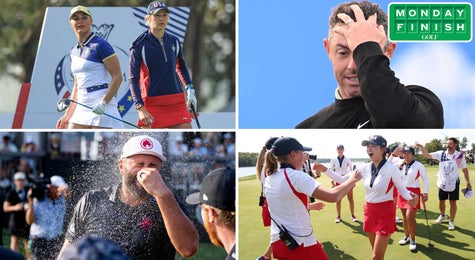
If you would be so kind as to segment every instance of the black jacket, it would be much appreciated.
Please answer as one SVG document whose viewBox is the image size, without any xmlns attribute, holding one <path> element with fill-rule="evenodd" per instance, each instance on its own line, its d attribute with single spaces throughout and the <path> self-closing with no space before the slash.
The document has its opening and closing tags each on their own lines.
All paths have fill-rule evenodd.
<svg viewBox="0 0 475 260">
<path fill-rule="evenodd" d="M 444 124 L 442 102 L 431 90 L 415 85 L 402 85 L 389 66 L 389 60 L 383 53 L 378 43 L 374 42 L 367 42 L 357 46 L 353 53 L 354 60 L 358 69 L 357 73 L 361 90 L 361 97 L 357 98 L 338 100 L 318 112 L 297 125 L 296 128 L 443 128 Z"/>
</svg>

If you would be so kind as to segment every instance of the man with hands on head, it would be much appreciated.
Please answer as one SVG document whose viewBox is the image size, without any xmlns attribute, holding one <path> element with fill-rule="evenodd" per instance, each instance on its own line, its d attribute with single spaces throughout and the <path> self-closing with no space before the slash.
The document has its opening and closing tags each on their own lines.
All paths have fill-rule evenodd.
<svg viewBox="0 0 475 260">
<path fill-rule="evenodd" d="M 379 6 L 366 1 L 358 2 L 353 1 L 341 4 L 334 9 L 330 18 L 328 38 L 324 40 L 324 47 L 332 63 L 335 77 L 338 84 L 335 93 L 335 101 L 331 104 L 297 125 L 296 128 L 442 128 L 444 123 L 443 116 L 443 108 L 440 100 L 431 90 L 415 85 L 402 85 L 389 66 L 389 60 L 395 51 L 396 43 L 390 42 L 387 37 L 388 26 L 387 15 Z"/>
<path fill-rule="evenodd" d="M 177 202 L 172 192 L 167 186 L 161 176 L 161 168 L 166 159 L 162 152 L 162 147 L 158 140 L 146 135 L 141 135 L 130 138 L 123 147 L 118 165 L 121 177 L 121 183 L 98 190 L 94 190 L 85 194 L 76 205 L 66 236 L 62 251 L 66 249 L 70 244 L 84 236 L 95 236 L 104 237 L 116 243 L 134 259 L 174 259 L 176 252 L 187 258 L 192 256 L 198 251 L 198 234 L 192 223 L 183 211 L 184 206 Z"/>
</svg>

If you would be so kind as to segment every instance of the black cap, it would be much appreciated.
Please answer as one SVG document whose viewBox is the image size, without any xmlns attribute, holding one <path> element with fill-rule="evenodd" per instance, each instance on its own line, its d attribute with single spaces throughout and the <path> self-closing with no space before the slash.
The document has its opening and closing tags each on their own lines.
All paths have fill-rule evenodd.
<svg viewBox="0 0 475 260">
<path fill-rule="evenodd" d="M 414 155 L 415 153 L 415 149 L 411 146 L 407 146 L 403 148 L 403 152 L 409 151 L 410 152 Z"/>
<path fill-rule="evenodd" d="M 392 145 L 390 149 L 391 153 L 395 151 L 397 148 L 398 146 L 399 148 L 399 144 L 395 144 L 393 145 Z"/>
<path fill-rule="evenodd" d="M 222 210 L 231 211 L 235 211 L 235 197 L 236 193 L 235 176 L 235 169 L 227 168 L 220 168 L 212 171 L 206 176 L 201 184 L 200 193 L 199 191 L 199 197 L 196 196 L 198 193 L 190 194 L 186 199 L 187 204 L 197 204 L 202 203 Z"/>
<path fill-rule="evenodd" d="M 385 147 L 387 146 L 387 142 L 382 136 L 378 135 L 372 135 L 374 136 L 370 136 L 368 140 L 364 140 L 362 143 L 362 146 L 368 146 L 370 144 L 376 145 L 380 146 Z"/>
<path fill-rule="evenodd" d="M 279 137 L 272 137 L 268 139 L 265 144 L 266 149 L 269 150 L 271 149 L 273 144 L 278 138 Z"/>
<path fill-rule="evenodd" d="M 342 144 L 338 144 L 337 147 L 337 149 L 344 149 L 344 146 Z"/>
<path fill-rule="evenodd" d="M 312 149 L 313 148 L 305 147 L 301 144 L 294 138 L 290 137 L 279 137 L 274 143 L 271 149 L 273 150 L 274 155 L 279 156 L 288 154 L 292 152 L 293 151 L 311 151 Z"/>
</svg>

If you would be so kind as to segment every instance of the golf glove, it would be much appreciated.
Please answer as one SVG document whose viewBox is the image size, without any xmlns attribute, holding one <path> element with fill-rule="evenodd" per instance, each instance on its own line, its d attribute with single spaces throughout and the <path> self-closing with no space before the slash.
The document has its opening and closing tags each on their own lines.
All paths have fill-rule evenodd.
<svg viewBox="0 0 475 260">
<path fill-rule="evenodd" d="M 188 84 L 186 87 L 186 91 L 187 107 L 190 112 L 192 111 L 191 106 L 192 105 L 193 105 L 196 112 L 197 108 L 197 100 L 195 95 L 195 91 L 192 84 Z"/>
<path fill-rule="evenodd" d="M 96 114 L 101 115 L 105 112 L 107 104 L 106 103 L 104 100 L 101 100 L 99 103 L 94 106 L 93 111 Z"/>
</svg>

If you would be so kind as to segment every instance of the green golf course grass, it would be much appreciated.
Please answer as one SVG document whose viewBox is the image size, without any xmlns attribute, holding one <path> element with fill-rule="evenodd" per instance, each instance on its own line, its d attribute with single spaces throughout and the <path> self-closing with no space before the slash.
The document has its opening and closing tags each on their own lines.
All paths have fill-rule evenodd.
<svg viewBox="0 0 475 260">
<path fill-rule="evenodd" d="M 429 237 L 423 207 L 416 214 L 417 228 L 417 234 L 416 238 L 417 250 L 411 253 L 408 245 L 400 246 L 397 242 L 404 236 L 402 224 L 398 224 L 398 231 L 393 233 L 386 251 L 385 259 L 397 259 L 401 260 L 407 257 L 411 259 L 475 259 L 475 196 L 467 200 L 460 192 L 460 199 L 457 204 L 458 209 L 455 221 L 456 230 L 448 231 L 448 221 L 438 224 L 433 223 L 439 214 L 438 190 L 436 184 L 438 166 L 426 166 L 430 184 L 429 193 L 429 199 L 426 203 L 430 235 L 433 248 L 428 247 Z M 360 222 L 351 222 L 348 201 L 346 197 L 342 199 L 342 223 L 334 223 L 337 214 L 335 203 L 325 203 L 326 207 L 320 211 L 310 211 L 314 234 L 321 243 L 330 259 L 371 259 L 371 247 L 366 234 L 362 229 L 364 194 L 364 189 L 360 180 L 354 188 L 355 214 Z M 261 208 L 257 205 L 261 187 L 254 176 L 239 178 L 238 195 L 239 199 L 238 210 L 238 255 L 241 260 L 255 259 L 262 255 L 269 243 L 269 227 L 263 227 L 261 216 Z M 317 180 L 327 187 L 331 187 L 330 180 L 325 174 Z M 475 167 L 473 164 L 468 166 L 472 182 L 475 181 Z M 461 171 L 461 189 L 466 187 L 466 183 Z M 397 215 L 402 219 L 401 211 L 397 209 Z M 449 204 L 447 200 L 447 213 L 449 213 Z"/>
</svg>

